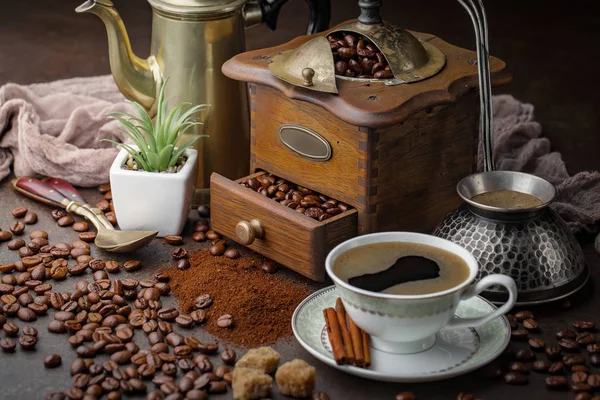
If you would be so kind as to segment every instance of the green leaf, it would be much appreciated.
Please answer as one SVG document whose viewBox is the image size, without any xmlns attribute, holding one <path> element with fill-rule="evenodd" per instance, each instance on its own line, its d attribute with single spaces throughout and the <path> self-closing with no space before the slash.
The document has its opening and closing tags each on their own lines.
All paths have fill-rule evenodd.
<svg viewBox="0 0 600 400">
<path fill-rule="evenodd" d="M 166 145 L 161 151 L 159 155 L 159 167 L 158 171 L 161 172 L 166 170 L 169 166 L 170 158 L 174 147 L 170 144 Z"/>
<path fill-rule="evenodd" d="M 176 123 L 181 113 L 184 106 L 190 103 L 183 103 L 171 110 L 167 119 L 165 122 L 165 126 L 167 135 L 166 143 L 174 146 L 176 144 L 174 140 L 177 136 L 177 132 L 179 128 Z"/>
<path fill-rule="evenodd" d="M 139 104 L 135 102 L 129 101 L 131 100 L 126 100 L 126 102 L 134 106 L 136 109 L 143 124 L 146 130 L 151 132 L 153 129 L 153 125 L 152 120 L 145 109 Z"/>
<path fill-rule="evenodd" d="M 194 114 L 200 111 L 202 111 L 209 108 L 210 106 L 211 105 L 201 104 L 202 105 L 197 105 L 193 107 L 192 107 L 183 114 L 178 121 L 177 124 L 179 126 L 183 125 L 183 123 L 187 122 L 190 117 Z"/>
<path fill-rule="evenodd" d="M 160 161 L 158 154 L 149 151 L 144 155 L 146 155 L 148 162 L 149 167 L 154 171 L 159 171 Z"/>
<path fill-rule="evenodd" d="M 199 122 L 187 122 L 182 125 L 178 131 L 176 138 L 175 136 L 174 144 L 176 144 L 180 140 L 183 135 L 190 127 L 198 125 L 203 125 L 203 123 Z M 195 137 L 199 135 L 197 135 L 192 136 Z M 205 135 L 203 136 L 207 136 L 209 135 Z"/>
<path fill-rule="evenodd" d="M 141 152 L 142 151 L 149 148 L 148 144 L 145 138 L 145 135 L 140 132 L 132 123 L 128 121 L 123 118 L 116 116 L 110 116 L 110 118 L 117 120 L 131 133 L 131 137 L 135 137 L 134 141 L 138 146 Z"/>
</svg>

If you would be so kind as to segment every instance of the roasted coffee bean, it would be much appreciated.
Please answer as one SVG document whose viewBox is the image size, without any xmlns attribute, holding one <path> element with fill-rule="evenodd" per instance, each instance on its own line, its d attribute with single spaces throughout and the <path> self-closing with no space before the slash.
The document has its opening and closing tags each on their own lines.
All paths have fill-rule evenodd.
<svg viewBox="0 0 600 400">
<path fill-rule="evenodd" d="M 26 350 L 34 350 L 37 343 L 37 339 L 35 336 L 27 335 L 22 335 L 19 339 L 19 343 L 22 348 Z"/>
<path fill-rule="evenodd" d="M 9 322 L 4 324 L 2 328 L 8 337 L 16 337 L 19 331 L 19 326 L 13 322 Z"/>
<path fill-rule="evenodd" d="M 528 341 L 530 348 L 536 351 L 542 351 L 544 347 L 545 342 L 544 341 L 542 338 L 532 338 Z"/>
<path fill-rule="evenodd" d="M 207 205 L 200 205 L 197 209 L 198 213 L 201 218 L 209 218 L 210 216 L 210 207 Z"/>
<path fill-rule="evenodd" d="M 415 400 L 414 394 L 411 393 L 413 392 L 402 392 L 398 394 L 397 394 L 395 398 L 395 400 Z M 312 400 L 330 400 L 330 398 L 326 393 L 322 392 L 313 392 L 312 396 Z M 412 397 L 398 397 L 399 395 L 403 395 L 403 393 L 408 393 L 412 395 L 414 396 Z"/>
<path fill-rule="evenodd" d="M 227 387 L 225 383 L 221 381 L 211 381 L 209 384 L 207 389 L 208 393 L 215 393 L 213 394 L 223 393 L 227 392 Z"/>
<path fill-rule="evenodd" d="M 194 306 L 199 309 L 205 309 L 209 307 L 213 304 L 213 300 L 211 296 L 208 294 L 204 294 L 199 296 L 195 299 Z"/>
<path fill-rule="evenodd" d="M 536 360 L 531 364 L 531 368 L 533 371 L 540 372 L 548 372 L 549 369 L 551 365 L 551 362 L 547 360 Z"/>
<path fill-rule="evenodd" d="M 564 338 L 558 341 L 558 343 L 560 347 L 566 351 L 571 352 L 575 352 L 579 351 L 579 347 L 578 343 L 574 340 L 572 339 Z"/>
<path fill-rule="evenodd" d="M 224 314 L 219 317 L 217 321 L 217 325 L 222 328 L 230 328 L 233 326 L 234 322 L 233 317 L 229 314 Z"/>
<path fill-rule="evenodd" d="M 529 371 L 527 366 L 528 365 L 523 362 L 511 362 L 508 366 L 509 371 L 518 372 L 524 374 L 529 374 Z"/>
<path fill-rule="evenodd" d="M 575 392 L 588 392 L 592 390 L 591 386 L 586 383 L 572 383 L 571 388 L 572 391 Z"/>
<path fill-rule="evenodd" d="M 551 389 L 563 389 L 567 387 L 568 382 L 566 377 L 559 375 L 550 375 L 545 378 L 545 382 L 547 387 Z"/>
<path fill-rule="evenodd" d="M 175 320 L 178 316 L 179 314 L 178 310 L 174 307 L 167 307 L 169 308 L 164 308 L 158 311 L 158 317 L 162 320 L 167 321 L 171 321 Z"/>
<path fill-rule="evenodd" d="M 561 329 L 556 333 L 556 337 L 559 339 L 567 338 L 570 339 L 575 339 L 576 335 L 576 332 L 570 329 Z"/>
<path fill-rule="evenodd" d="M 23 307 L 18 310 L 17 315 L 17 316 L 21 321 L 28 322 L 36 321 L 37 320 L 37 316 L 35 312 L 28 308 Z"/>
<path fill-rule="evenodd" d="M 110 359 L 119 365 L 124 365 L 129 363 L 131 359 L 132 355 L 129 351 L 125 350 L 121 351 L 119 351 L 111 355 Z"/>
<path fill-rule="evenodd" d="M 240 254 L 238 250 L 233 248 L 231 249 L 227 249 L 224 254 L 227 257 L 231 259 L 236 259 L 240 257 Z"/>
<path fill-rule="evenodd" d="M 173 251 L 171 255 L 173 259 L 179 260 L 185 258 L 189 257 L 188 256 L 187 250 L 181 247 L 179 247 Z"/>
<path fill-rule="evenodd" d="M 9 228 L 13 235 L 17 235 L 18 236 L 23 234 L 24 233 L 25 225 L 24 226 L 23 222 L 18 221 L 15 221 L 10 224 Z"/>
<path fill-rule="evenodd" d="M 62 217 L 57 221 L 58 226 L 63 227 L 69 226 L 73 225 L 74 221 L 73 217 L 69 216 L 71 215 L 67 215 Z"/>
<path fill-rule="evenodd" d="M 576 371 L 571 374 L 571 379 L 572 383 L 576 384 L 581 383 L 586 383 L 588 378 L 588 374 L 586 372 L 580 371 Z"/>
<path fill-rule="evenodd" d="M 108 212 L 106 212 L 105 215 L 108 221 L 113 225 L 118 225 L 118 222 L 116 218 L 116 214 L 112 211 Z M 112 206 L 112 203 L 111 204 Z"/>
<path fill-rule="evenodd" d="M 600 354 L 598 353 L 594 353 L 590 355 L 590 364 L 594 366 L 600 366 Z"/>
<path fill-rule="evenodd" d="M 63 210 L 59 209 L 55 209 L 51 211 L 52 218 L 56 221 L 57 221 L 61 218 L 67 215 L 69 215 Z"/>
<path fill-rule="evenodd" d="M 209 248 L 209 252 L 214 256 L 220 256 L 224 254 L 226 250 L 225 246 L 222 244 L 215 244 Z"/>
<path fill-rule="evenodd" d="M 580 332 L 582 333 L 578 333 L 575 340 L 581 346 L 585 346 L 596 342 L 596 338 L 594 334 L 589 332 Z"/>
<path fill-rule="evenodd" d="M 527 318 L 529 319 L 525 319 L 522 323 L 524 328 L 531 331 L 535 331 L 539 329 L 539 324 L 536 320 L 532 318 Z"/>
<path fill-rule="evenodd" d="M 35 255 L 35 252 L 28 247 L 27 246 L 23 246 L 25 247 L 22 247 L 18 250 L 19 254 L 19 256 L 23 258 L 28 257 Z"/>
<path fill-rule="evenodd" d="M 83 221 L 78 221 L 80 222 L 77 222 L 72 225 L 72 229 L 77 232 L 85 232 L 89 230 L 89 225 L 87 222 Z"/>
<path fill-rule="evenodd" d="M 230 365 L 234 365 L 236 360 L 236 354 L 235 350 L 232 349 L 226 346 L 225 346 L 223 351 L 221 354 L 221 360 L 226 364 Z"/>
<path fill-rule="evenodd" d="M 578 320 L 573 322 L 573 327 L 580 331 L 589 331 L 594 329 L 595 325 L 593 321 L 582 320 Z"/>
<path fill-rule="evenodd" d="M 22 247 L 26 246 L 26 244 L 24 240 L 19 238 L 11 240 L 7 243 L 7 247 L 11 250 L 18 250 Z"/>
<path fill-rule="evenodd" d="M 554 375 L 559 374 L 563 374 L 565 371 L 565 364 L 561 361 L 560 361 L 552 363 L 549 367 L 548 370 L 549 373 Z"/>
<path fill-rule="evenodd" d="M 19 206 L 19 207 L 14 208 L 12 211 L 12 215 L 16 218 L 22 218 L 27 214 L 28 210 L 26 207 Z"/>
<path fill-rule="evenodd" d="M 591 353 L 600 353 L 600 344 L 596 343 L 592 343 L 594 344 L 589 344 L 586 346 L 586 350 Z"/>
<path fill-rule="evenodd" d="M 273 274 L 277 272 L 278 268 L 278 264 L 273 261 L 269 259 L 268 259 L 262 264 L 261 268 L 263 271 L 269 274 Z"/>
<path fill-rule="evenodd" d="M 172 235 L 168 235 L 164 237 L 165 242 L 171 245 L 179 245 L 183 243 L 183 238 L 180 236 Z"/>
<path fill-rule="evenodd" d="M 206 234 L 203 232 L 194 232 L 192 236 L 192 239 L 197 242 L 202 242 L 207 240 Z"/>
<path fill-rule="evenodd" d="M 511 333 L 511 337 L 516 340 L 526 340 L 529 334 L 529 333 L 527 330 L 523 329 L 519 329 L 515 330 L 512 330 Z"/>
<path fill-rule="evenodd" d="M 180 315 L 176 317 L 175 322 L 180 326 L 183 328 L 189 328 L 193 326 L 194 322 L 194 320 L 188 315 Z"/>
<path fill-rule="evenodd" d="M 191 266 L 191 265 L 188 259 L 179 259 L 177 263 L 177 269 L 180 270 L 186 270 L 190 268 Z"/>
<path fill-rule="evenodd" d="M 25 215 L 23 221 L 25 224 L 30 225 L 37 223 L 38 219 L 38 217 L 36 213 L 30 212 Z"/>
<path fill-rule="evenodd" d="M 139 270 L 141 267 L 141 261 L 137 260 L 128 260 L 123 263 L 123 267 L 127 272 L 131 272 Z"/>
<path fill-rule="evenodd" d="M 552 345 L 546 344 L 544 350 L 545 353 L 547 357 L 551 360 L 555 360 L 560 359 L 561 355 L 561 347 L 554 345 Z"/>
<path fill-rule="evenodd" d="M 530 311 L 520 311 L 515 314 L 514 315 L 516 319 L 520 322 L 522 322 L 526 319 L 533 319 L 535 318 L 534 314 Z"/>
<path fill-rule="evenodd" d="M 535 355 L 531 349 L 527 348 L 517 351 L 516 355 L 516 359 L 519 361 L 531 361 L 535 359 Z"/>
<path fill-rule="evenodd" d="M 66 332 L 66 328 L 64 322 L 62 321 L 56 320 L 52 320 L 48 325 L 48 331 L 52 333 L 62 333 Z"/>
<path fill-rule="evenodd" d="M 12 233 L 8 231 L 0 231 L 0 242 L 3 242 L 8 241 L 12 239 Z"/>
<path fill-rule="evenodd" d="M 567 355 L 563 357 L 563 361 L 565 365 L 570 366 L 571 366 L 579 364 L 584 364 L 585 362 L 585 357 L 579 354 L 570 354 L 572 355 Z"/>
<path fill-rule="evenodd" d="M 575 365 L 571 367 L 571 371 L 574 372 L 588 372 L 588 368 L 584 365 Z"/>
<path fill-rule="evenodd" d="M 195 323 L 197 324 L 201 324 L 207 321 L 207 313 L 203 310 L 195 310 L 190 313 L 190 316 Z"/>
<path fill-rule="evenodd" d="M 208 355 L 217 353 L 218 349 L 219 348 L 217 343 L 207 343 L 209 344 L 204 343 L 200 343 L 198 346 L 198 350 L 205 355 Z"/>
<path fill-rule="evenodd" d="M 62 360 L 60 356 L 61 355 L 54 354 L 47 356 L 44 360 L 44 366 L 47 368 L 55 368 L 61 365 L 62 364 Z"/>
<path fill-rule="evenodd" d="M 594 374 L 590 374 L 588 378 L 587 379 L 587 384 L 591 386 L 591 387 L 595 389 L 600 388 L 600 374 L 596 373 Z"/>
</svg>

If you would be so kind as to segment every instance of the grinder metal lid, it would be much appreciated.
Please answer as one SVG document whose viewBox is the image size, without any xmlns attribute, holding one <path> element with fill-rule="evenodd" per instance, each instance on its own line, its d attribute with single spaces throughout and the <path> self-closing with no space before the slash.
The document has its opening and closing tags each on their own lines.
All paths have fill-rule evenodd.
<svg viewBox="0 0 600 400">
<path fill-rule="evenodd" d="M 272 58 L 269 68 L 274 75 L 283 80 L 297 86 L 302 86 L 312 90 L 331 93 L 338 93 L 336 79 L 367 81 L 372 82 L 379 82 L 389 86 L 420 81 L 436 74 L 444 67 L 446 59 L 443 53 L 433 45 L 425 41 L 420 41 L 403 28 L 385 23 L 379 15 L 380 0 L 363 0 L 358 3 L 361 7 L 361 14 L 356 22 L 352 22 L 338 27 L 326 35 L 342 32 L 355 34 L 365 38 L 374 44 L 385 57 L 394 78 L 387 79 L 353 78 L 335 74 L 335 63 L 329 43 L 325 36 L 317 36 L 296 49 L 285 51 Z"/>
</svg>

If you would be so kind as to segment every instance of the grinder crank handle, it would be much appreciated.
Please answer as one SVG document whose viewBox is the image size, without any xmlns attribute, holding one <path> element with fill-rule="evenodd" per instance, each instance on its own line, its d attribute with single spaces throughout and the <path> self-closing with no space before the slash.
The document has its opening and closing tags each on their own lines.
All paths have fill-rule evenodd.
<svg viewBox="0 0 600 400">
<path fill-rule="evenodd" d="M 48 177 L 41 180 L 51 186 L 58 192 L 65 196 L 68 199 L 76 201 L 81 204 L 82 207 L 94 213 L 101 224 L 108 229 L 114 230 L 113 225 L 108 220 L 101 210 L 88 204 L 87 200 L 67 181 L 59 178 Z"/>
<path fill-rule="evenodd" d="M 331 15 L 331 9 L 330 0 L 305 0 L 309 7 L 309 20 L 307 30 L 307 34 L 312 34 L 326 30 L 329 26 Z M 258 4 L 260 7 L 262 14 L 262 22 L 266 24 L 271 30 L 275 30 L 277 25 L 277 21 L 281 7 L 289 1 L 287 0 L 258 0 Z"/>
<path fill-rule="evenodd" d="M 22 178 L 14 179 L 11 183 L 18 192 L 28 197 L 48 205 L 64 208 L 68 211 L 73 212 L 86 218 L 96 227 L 98 231 L 106 228 L 100 221 L 97 215 L 86 208 L 82 207 L 78 201 L 68 199 L 60 192 L 55 189 L 52 185 L 34 178 L 24 177 Z"/>
</svg>

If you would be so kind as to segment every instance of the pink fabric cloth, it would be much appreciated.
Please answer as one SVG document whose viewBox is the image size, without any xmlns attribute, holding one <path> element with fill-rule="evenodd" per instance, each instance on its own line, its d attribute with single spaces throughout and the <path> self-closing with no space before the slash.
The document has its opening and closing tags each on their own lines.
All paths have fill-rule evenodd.
<svg viewBox="0 0 600 400">
<path fill-rule="evenodd" d="M 109 168 L 118 151 L 112 144 L 99 141 L 104 138 L 122 141 L 123 135 L 117 130 L 118 122 L 106 119 L 106 113 L 112 111 L 133 111 L 118 91 L 110 75 L 101 77 L 77 78 L 46 83 L 27 85 L 6 84 L 0 88 L 0 181 L 9 175 L 11 165 L 16 176 L 30 176 L 43 175 L 59 177 L 79 186 L 93 186 L 108 182 L 109 176 Z"/>
</svg>

